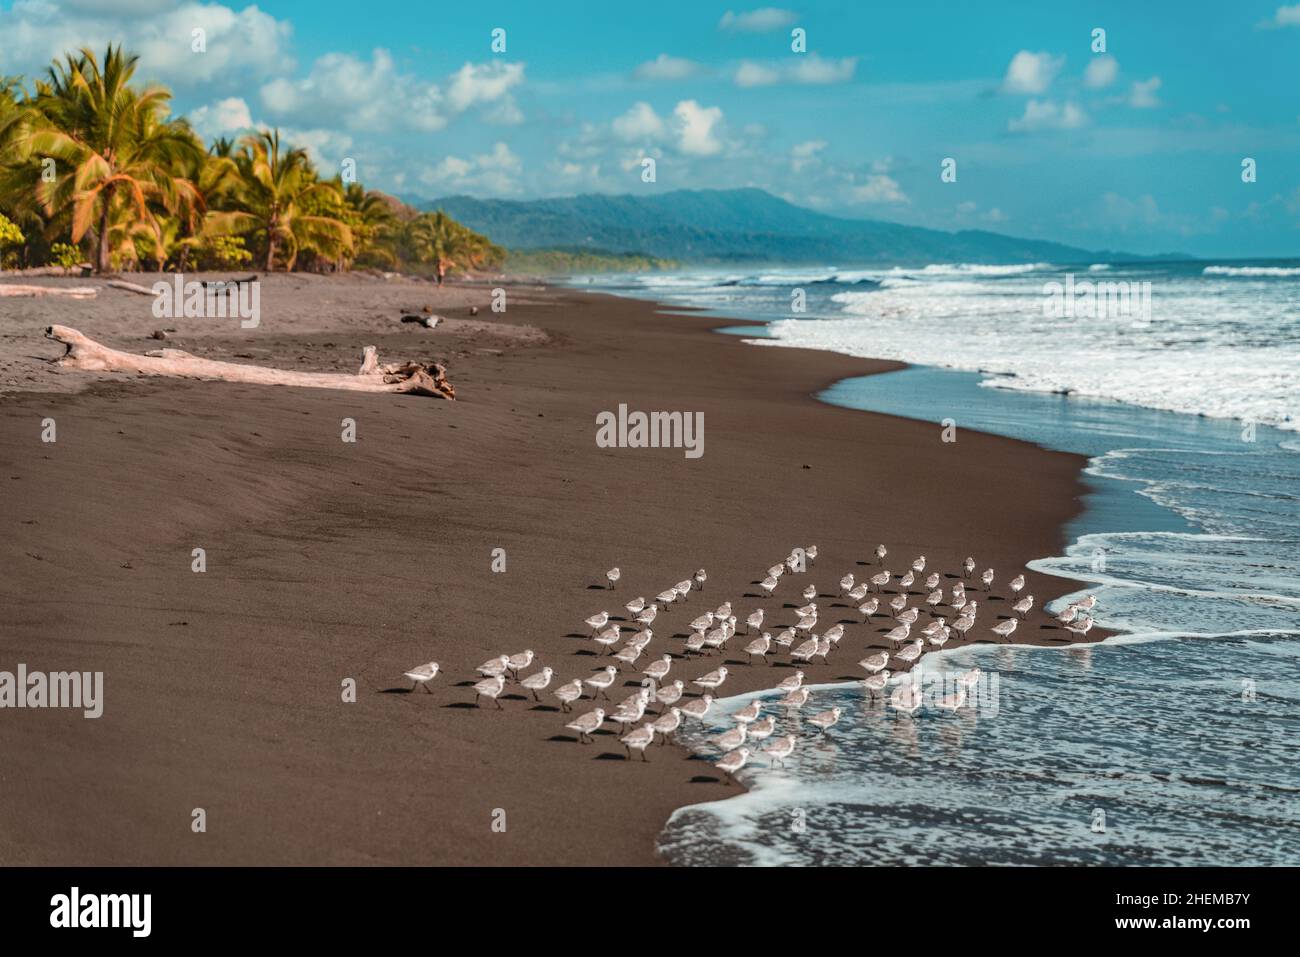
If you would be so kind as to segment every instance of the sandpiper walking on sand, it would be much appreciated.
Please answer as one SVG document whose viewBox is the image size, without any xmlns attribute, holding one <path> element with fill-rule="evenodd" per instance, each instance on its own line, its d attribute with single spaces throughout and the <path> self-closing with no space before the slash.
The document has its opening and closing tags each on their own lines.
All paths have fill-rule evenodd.
<svg viewBox="0 0 1300 957">
<path fill-rule="evenodd" d="M 578 733 L 580 742 L 589 741 L 591 735 L 601 727 L 604 721 L 605 713 L 602 708 L 597 708 L 568 723 L 564 727 Z"/>
<path fill-rule="evenodd" d="M 606 577 L 609 589 L 614 589 L 616 584 L 621 577 L 621 573 L 619 567 L 613 567 L 606 572 Z"/>
<path fill-rule="evenodd" d="M 792 733 L 775 738 L 763 751 L 773 763 L 783 765 L 784 761 L 795 749 L 796 738 Z"/>
<path fill-rule="evenodd" d="M 723 771 L 728 777 L 729 781 L 743 768 L 747 761 L 750 753 L 747 748 L 742 747 L 725 755 L 722 759 L 715 763 L 716 767 Z"/>
<path fill-rule="evenodd" d="M 531 691 L 535 700 L 539 700 L 537 692 L 546 689 L 550 684 L 553 674 L 553 669 L 547 665 L 540 671 L 521 680 L 521 686 Z"/>
<path fill-rule="evenodd" d="M 616 677 L 617 671 L 616 667 L 611 665 L 598 672 L 590 678 L 584 679 L 584 683 L 593 690 L 593 699 L 597 693 L 608 699 L 607 691 L 612 685 Z"/>
<path fill-rule="evenodd" d="M 558 687 L 553 693 L 561 702 L 561 710 L 565 712 L 570 711 L 570 705 L 581 697 L 582 693 L 582 682 L 579 678 Z"/>
<path fill-rule="evenodd" d="M 478 706 L 480 697 L 487 697 L 493 700 L 498 709 L 502 709 L 498 699 L 505 686 L 505 679 L 503 675 L 498 675 L 484 679 L 473 686 L 476 693 L 475 698 L 475 705 Z"/>
<path fill-rule="evenodd" d="M 438 675 L 439 667 L 438 662 L 429 662 L 404 673 L 405 677 L 410 678 L 413 682 L 412 692 L 418 686 L 423 685 L 426 692 L 430 694 L 427 683 Z"/>
<path fill-rule="evenodd" d="M 842 711 L 840 707 L 836 706 L 826 711 L 820 712 L 810 717 L 809 722 L 821 732 L 825 733 L 839 721 Z"/>
<path fill-rule="evenodd" d="M 620 739 L 627 750 L 628 759 L 631 759 L 631 750 L 637 750 L 641 752 L 643 761 L 647 760 L 645 750 L 655 740 L 655 731 L 652 723 L 648 722 L 624 736 Z"/>
</svg>

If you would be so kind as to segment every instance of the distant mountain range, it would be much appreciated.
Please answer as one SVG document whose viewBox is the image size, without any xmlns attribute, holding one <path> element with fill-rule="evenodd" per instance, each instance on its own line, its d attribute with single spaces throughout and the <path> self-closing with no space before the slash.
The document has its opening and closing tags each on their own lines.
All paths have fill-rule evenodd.
<svg viewBox="0 0 1300 957">
<path fill-rule="evenodd" d="M 643 196 L 594 194 L 524 201 L 451 196 L 436 200 L 407 199 L 410 204 L 422 210 L 442 209 L 459 221 L 509 249 L 556 249 L 635 254 L 687 262 L 717 262 L 853 264 L 875 262 L 910 265 L 940 262 L 1007 263 L 1033 262 L 1080 263 L 1192 258 L 1177 253 L 1151 257 L 1107 251 L 1091 251 L 1054 242 L 1013 237 L 981 230 L 948 232 L 874 220 L 841 218 L 802 208 L 754 187 L 728 190 L 680 190 Z"/>
</svg>

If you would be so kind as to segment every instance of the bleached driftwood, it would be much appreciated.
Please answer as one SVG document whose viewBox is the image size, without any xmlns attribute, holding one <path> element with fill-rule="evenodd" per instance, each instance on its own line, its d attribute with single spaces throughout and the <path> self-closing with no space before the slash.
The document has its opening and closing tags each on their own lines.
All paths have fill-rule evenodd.
<svg viewBox="0 0 1300 957">
<path fill-rule="evenodd" d="M 155 291 L 150 287 L 125 280 L 117 279 L 109 279 L 104 281 L 110 287 L 148 296 L 156 296 Z"/>
<path fill-rule="evenodd" d="M 441 364 L 412 362 L 379 365 L 375 346 L 365 346 L 362 365 L 357 374 L 297 372 L 200 358 L 181 350 L 163 349 L 136 355 L 109 348 L 68 327 L 53 325 L 46 330 L 46 337 L 67 345 L 66 353 L 56 361 L 62 366 L 88 371 L 109 371 L 161 376 L 358 391 L 404 393 L 439 397 L 454 400 L 455 392 Z"/>
<path fill-rule="evenodd" d="M 96 298 L 98 291 L 97 287 L 90 286 L 84 287 L 51 287 L 32 285 L 10 284 L 0 284 L 0 297 L 58 297 L 78 299 Z"/>
</svg>

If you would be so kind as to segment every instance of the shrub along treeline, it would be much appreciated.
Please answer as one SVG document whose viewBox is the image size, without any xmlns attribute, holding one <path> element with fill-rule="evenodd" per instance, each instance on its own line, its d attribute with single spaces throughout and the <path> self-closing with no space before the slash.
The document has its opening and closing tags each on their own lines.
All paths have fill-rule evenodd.
<svg viewBox="0 0 1300 957">
<path fill-rule="evenodd" d="M 97 271 L 229 268 L 251 265 L 262 270 L 340 271 L 353 268 L 406 269 L 442 278 L 449 272 L 495 267 L 504 260 L 504 250 L 439 211 L 420 213 L 382 193 L 321 176 L 304 151 L 281 141 L 278 130 L 266 130 L 234 141 L 219 139 L 206 149 L 186 120 L 170 116 L 170 93 L 165 87 L 131 85 L 138 58 L 110 45 L 101 60 L 89 49 L 66 55 L 28 88 L 21 78 L 0 78 L 0 258 L 6 268 L 92 263 Z"/>
<path fill-rule="evenodd" d="M 521 274 L 567 275 L 585 273 L 628 272 L 633 273 L 675 269 L 680 265 L 676 261 L 635 253 L 615 253 L 573 248 L 541 248 L 537 249 L 507 249 L 504 266 L 507 272 Z"/>
</svg>

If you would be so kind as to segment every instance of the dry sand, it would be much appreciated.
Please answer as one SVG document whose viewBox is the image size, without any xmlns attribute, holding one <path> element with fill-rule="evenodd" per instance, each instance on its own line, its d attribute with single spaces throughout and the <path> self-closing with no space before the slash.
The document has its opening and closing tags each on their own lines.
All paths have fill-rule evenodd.
<svg viewBox="0 0 1300 957">
<path fill-rule="evenodd" d="M 1060 552 L 1062 527 L 1079 509 L 1081 458 L 972 432 L 946 445 L 937 426 L 831 407 L 809 397 L 835 380 L 894 366 L 805 350 L 760 349 L 709 332 L 718 320 L 660 315 L 651 304 L 558 290 L 510 287 L 505 315 L 489 313 L 489 288 L 277 275 L 264 284 L 260 328 L 152 318 L 149 299 L 113 290 L 90 302 L 0 299 L 0 387 L 23 390 L 0 398 L 4 616 L 0 669 L 104 671 L 104 717 L 91 721 L 69 711 L 4 710 L 0 723 L 0 864 L 654 864 L 655 839 L 673 808 L 735 794 L 711 765 L 671 746 L 629 764 L 612 733 L 579 746 L 548 695 L 540 705 L 514 691 L 496 708 L 472 708 L 474 667 L 491 656 L 531 648 L 566 681 L 601 668 L 582 622 L 590 614 L 663 589 L 704 565 L 708 591 L 660 616 L 649 657 L 677 648 L 690 618 L 725 599 L 792 625 L 788 578 L 771 601 L 745 597 L 759 573 L 798 545 L 819 544 L 821 555 L 808 577 L 826 592 L 885 541 L 895 572 L 923 552 L 934 569 L 955 570 L 965 554 L 997 569 L 1000 586 L 1029 559 Z M 447 364 L 459 401 L 155 379 L 100 379 L 47 367 L 60 348 L 39 335 L 52 321 L 72 326 L 118 349 L 156 349 L 147 333 L 170 324 L 169 345 L 202 355 L 310 370 L 354 370 L 363 344 L 377 344 L 382 360 L 434 358 Z M 679 449 L 600 449 L 594 442 L 596 415 L 625 401 L 632 409 L 704 412 L 705 455 L 689 461 Z M 674 663 L 673 677 L 694 678 L 726 661 L 732 670 L 725 694 L 771 686 L 788 668 L 744 665 L 738 638 L 728 654 Z M 804 668 L 811 683 L 862 677 L 856 662 L 887 626 L 851 624 L 832 663 Z M 408 693 L 402 671 L 433 658 L 443 666 L 429 693 Z M 1067 635 L 1038 612 L 1016 639 L 1058 644 Z M 397 321 L 425 304 L 453 320 L 432 331 Z M 971 638 L 985 641 L 1006 594 L 997 587 Z M 1065 583 L 1030 573 L 1028 588 L 1043 606 Z M 609 566 L 623 568 L 617 592 L 598 589 Z M 57 420 L 57 443 L 40 442 L 43 418 Z M 342 418 L 356 419 L 357 442 L 340 441 Z M 206 549 L 207 572 L 191 572 L 193 548 Z M 193 809 L 206 810 L 207 832 L 191 832 Z M 506 550 L 506 572 L 490 570 L 495 548 Z M 357 682 L 356 703 L 341 700 L 346 678 Z"/>
</svg>

